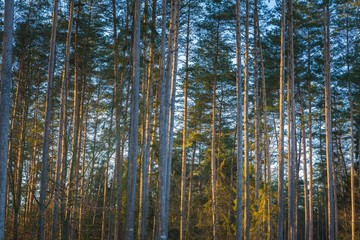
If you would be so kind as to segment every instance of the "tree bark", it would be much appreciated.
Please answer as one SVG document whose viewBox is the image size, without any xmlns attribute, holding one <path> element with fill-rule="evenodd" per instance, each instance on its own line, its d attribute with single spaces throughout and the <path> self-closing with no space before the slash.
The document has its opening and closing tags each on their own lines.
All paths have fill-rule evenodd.
<svg viewBox="0 0 360 240">
<path fill-rule="evenodd" d="M 10 97 L 12 77 L 12 50 L 13 32 L 14 10 L 14 0 L 5 0 L 4 15 L 4 32 L 3 36 L 2 57 L 2 63 L 0 85 L 0 111 L 2 115 L 0 119 L 0 240 L 4 240 L 5 236 L 4 233 L 5 223 L 6 201 L 6 187 L 7 173 L 8 151 L 9 122 L 10 118 Z"/>
<path fill-rule="evenodd" d="M 350 151 L 350 155 L 351 167 L 350 171 L 351 179 L 351 222 L 352 236 L 352 240 L 355 240 L 355 182 L 354 163 L 354 145 L 353 116 L 353 99 L 351 91 L 351 85 L 349 82 L 349 90 L 350 110 L 350 136 L 351 140 Z"/>
<path fill-rule="evenodd" d="M 280 52 L 281 50 L 280 57 L 280 82 L 279 117 L 279 121 L 280 127 L 279 125 L 278 150 L 278 239 L 283 240 L 284 238 L 284 178 L 284 96 L 285 74 L 285 20 L 286 16 L 285 15 L 285 11 L 286 5 L 285 0 L 282 0 L 281 23 L 281 43 Z"/>
<path fill-rule="evenodd" d="M 249 0 L 246 0 L 246 7 L 245 30 L 245 47 L 244 70 L 244 146 L 245 178 L 245 196 L 244 219 L 244 234 L 245 232 L 244 239 L 246 240 L 250 240 L 250 175 L 250 171 L 249 166 L 250 168 L 249 157 L 249 136 L 248 130 L 249 126 L 248 119 L 248 110 L 249 104 L 248 100 L 249 84 L 249 79 L 248 75 L 249 71 L 249 16 Z"/>
<path fill-rule="evenodd" d="M 186 230 L 187 223 L 186 223 L 188 219 L 185 218 L 185 208 L 186 178 L 186 171 L 187 149 L 187 131 L 188 99 L 188 90 L 189 68 L 189 58 L 190 36 L 190 24 L 191 4 L 191 0 L 189 0 L 188 3 L 187 16 L 186 44 L 185 67 L 185 77 L 183 85 L 184 99 L 183 127 L 182 150 L 182 158 L 181 181 L 181 188 L 180 219 L 180 240 L 184 240 L 186 238 L 186 234 L 185 230 Z"/>
<path fill-rule="evenodd" d="M 305 121 L 305 116 L 304 111 L 303 100 L 300 88 L 299 86 L 299 90 L 300 96 L 299 94 L 300 102 L 301 122 L 302 149 L 303 149 L 302 153 L 303 160 L 303 164 L 304 184 L 304 212 L 305 224 L 304 222 L 305 228 L 305 232 L 304 239 L 309 239 L 309 209 L 308 188 L 308 182 L 307 165 L 306 152 L 307 154 L 306 147 L 306 142 Z"/>
<path fill-rule="evenodd" d="M 170 83 L 167 78 L 165 64 L 166 64 L 165 51 L 166 23 L 166 12 L 167 0 L 162 0 L 162 13 L 161 34 L 161 38 L 160 55 L 161 59 L 160 66 L 160 88 L 159 99 L 160 103 L 159 124 L 159 183 L 159 219 L 157 222 L 159 223 L 157 237 L 159 239 L 167 239 L 167 225 L 168 217 L 166 209 L 166 195 L 167 191 L 166 187 L 167 183 L 167 179 L 168 143 L 168 128 L 169 118 L 168 114 L 170 89 Z M 171 53 L 171 49 L 169 49 L 169 54 Z M 169 43 L 169 47 L 173 45 Z M 169 41 L 171 38 L 169 36 Z"/>
<path fill-rule="evenodd" d="M 39 207 L 40 213 L 39 224 L 38 239 L 41 240 L 45 238 L 44 234 L 45 228 L 45 212 L 46 202 L 45 204 L 46 197 L 47 185 L 48 163 L 49 137 L 50 131 L 50 127 L 52 102 L 52 92 L 54 73 L 55 63 L 56 41 L 57 24 L 58 10 L 58 0 L 54 0 L 53 12 L 52 19 L 52 27 L 50 45 L 50 49 L 48 71 L 48 81 L 45 114 L 45 120 L 44 139 L 42 159 L 42 167 L 40 189 L 40 200 Z"/>
<path fill-rule="evenodd" d="M 236 118 L 236 136 L 237 134 L 236 144 L 237 152 L 236 150 L 237 158 L 237 182 L 236 212 L 236 240 L 243 240 L 243 230 L 242 232 L 243 224 L 243 162 L 243 121 L 243 111 L 242 107 L 243 97 L 243 92 L 241 74 L 241 31 L 240 27 L 241 23 L 240 18 L 240 0 L 236 0 L 236 63 L 236 97 L 237 101 Z"/>
<path fill-rule="evenodd" d="M 328 222 L 328 236 L 329 240 L 335 239 L 335 225 L 334 218 L 335 220 L 334 197 L 333 170 L 332 135 L 331 112 L 331 99 L 330 76 L 330 41 L 329 15 L 330 13 L 328 4 L 324 3 L 323 10 L 324 37 L 324 67 L 325 89 L 325 110 L 326 132 L 326 152 L 327 174 L 327 192 Z"/>
<path fill-rule="evenodd" d="M 56 174 L 55 185 L 54 202 L 53 219 L 52 238 L 57 240 L 58 236 L 58 226 L 59 212 L 60 190 L 60 176 L 61 164 L 64 160 L 65 143 L 64 138 L 66 134 L 66 124 L 67 112 L 65 107 L 67 99 L 67 88 L 69 76 L 69 69 L 70 51 L 71 37 L 73 21 L 73 13 L 74 1 L 70 0 L 69 5 L 69 9 L 68 26 L 66 42 L 65 51 L 65 63 L 63 71 L 61 88 L 60 99 L 60 106 L 59 127 L 57 153 Z"/>
<path fill-rule="evenodd" d="M 289 0 L 289 53 L 290 57 L 289 62 L 289 77 L 290 83 L 288 83 L 291 91 L 287 93 L 290 98 L 288 97 L 290 108 L 290 116 L 288 116 L 290 128 L 290 149 L 288 148 L 290 152 L 289 167 L 289 176 L 288 180 L 289 182 L 288 186 L 289 186 L 288 192 L 289 196 L 289 240 L 294 240 L 297 238 L 296 233 L 296 213 L 297 209 L 296 202 L 296 188 L 297 184 L 295 179 L 296 171 L 296 153 L 295 118 L 295 106 L 294 75 L 294 61 L 293 26 L 293 1 Z"/>
<path fill-rule="evenodd" d="M 134 239 L 134 228 L 135 218 L 134 220 L 136 197 L 136 184 L 137 166 L 138 148 L 138 144 L 139 104 L 139 96 L 140 74 L 140 25 L 141 15 L 140 17 L 141 0 L 135 0 L 134 13 L 134 22 L 133 49 L 132 47 L 133 54 L 132 58 L 133 62 L 132 78 L 131 87 L 131 98 L 130 121 L 129 146 L 128 161 L 128 174 L 126 206 L 126 218 L 125 239 L 130 240 Z"/>
<path fill-rule="evenodd" d="M 308 107 L 309 111 L 308 118 L 308 128 L 309 134 L 308 132 L 309 158 L 309 194 L 308 192 L 309 198 L 309 212 L 308 210 L 309 216 L 309 220 L 308 218 L 309 224 L 309 240 L 313 240 L 314 236 L 313 223 L 314 223 L 313 216 L 313 178 L 312 157 L 312 108 L 311 104 L 312 100 L 311 91 L 311 69 L 310 38 L 309 32 L 308 30 L 307 45 L 308 45 L 307 52 L 307 57 L 308 55 L 307 61 L 308 93 Z"/>
</svg>

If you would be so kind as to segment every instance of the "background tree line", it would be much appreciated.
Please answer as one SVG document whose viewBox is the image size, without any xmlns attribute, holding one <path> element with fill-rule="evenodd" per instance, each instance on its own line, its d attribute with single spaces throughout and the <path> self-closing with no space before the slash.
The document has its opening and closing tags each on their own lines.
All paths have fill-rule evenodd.
<svg viewBox="0 0 360 240">
<path fill-rule="evenodd" d="M 0 239 L 291 239 L 360 239 L 360 166 L 360 42 L 359 3 L 352 1 L 316 1 L 294 0 L 270 2 L 257 0 L 232 1 L 212 0 L 131 0 L 0 1 L 2 60 L 1 64 L 0 123 Z"/>
</svg>

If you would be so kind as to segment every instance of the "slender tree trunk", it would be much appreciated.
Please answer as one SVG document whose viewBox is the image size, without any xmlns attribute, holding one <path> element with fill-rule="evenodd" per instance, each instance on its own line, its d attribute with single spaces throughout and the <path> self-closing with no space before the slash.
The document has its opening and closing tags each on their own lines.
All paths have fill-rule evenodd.
<svg viewBox="0 0 360 240">
<path fill-rule="evenodd" d="M 48 82 L 46 103 L 45 122 L 44 137 L 44 141 L 42 159 L 42 168 L 40 188 L 40 202 L 39 206 L 40 210 L 39 226 L 38 239 L 41 240 L 45 238 L 44 234 L 45 228 L 45 210 L 46 204 L 45 202 L 46 198 L 47 184 L 48 162 L 49 139 L 50 129 L 51 113 L 52 103 L 51 105 L 52 97 L 52 92 L 54 73 L 55 62 L 56 42 L 57 23 L 58 11 L 58 0 L 54 0 L 53 12 L 52 21 L 52 27 L 50 45 L 49 63 L 48 70 Z"/>
<path fill-rule="evenodd" d="M 259 90 L 258 67 L 258 29 L 258 23 L 257 19 L 258 15 L 257 7 L 258 3 L 257 0 L 254 0 L 254 50 L 253 54 L 254 62 L 254 100 L 254 110 L 255 114 L 254 119 L 255 130 L 254 134 L 255 136 L 255 177 L 255 211 L 257 212 L 259 207 L 258 202 L 260 182 L 261 169 L 260 146 L 260 122 L 259 99 Z"/>
<path fill-rule="evenodd" d="M 125 239 L 130 240 L 134 239 L 134 226 L 135 218 L 134 220 L 136 197 L 136 180 L 137 166 L 138 148 L 138 144 L 139 104 L 139 96 L 140 74 L 140 25 L 141 15 L 140 17 L 141 0 L 135 0 L 134 13 L 134 24 L 133 49 L 132 47 L 133 55 L 133 67 L 132 78 L 131 87 L 132 85 L 131 93 L 130 126 L 129 140 L 128 167 L 128 174 L 126 208 L 126 220 Z"/>
<path fill-rule="evenodd" d="M 281 49 L 280 58 L 280 89 L 279 112 L 279 121 L 280 127 L 279 125 L 278 150 L 278 210 L 278 240 L 284 240 L 284 96 L 285 74 L 285 20 L 286 16 L 285 15 L 285 9 L 286 7 L 285 0 L 282 0 L 281 26 L 281 46 L 280 51 Z"/>
<path fill-rule="evenodd" d="M 311 104 L 312 100 L 311 91 L 311 68 L 310 39 L 310 35 L 308 30 L 308 35 L 307 42 L 308 46 L 307 53 L 308 58 L 307 61 L 308 86 L 308 107 L 309 111 L 308 118 L 308 145 L 309 151 L 308 149 L 309 157 L 309 192 L 308 194 L 309 198 L 308 203 L 309 201 L 309 211 L 308 209 L 309 216 L 308 220 L 309 236 L 309 240 L 313 240 L 314 236 L 313 223 L 314 225 L 313 214 L 313 182 L 312 155 L 312 109 Z"/>
<path fill-rule="evenodd" d="M 244 234 L 245 232 L 244 239 L 246 240 L 250 240 L 250 179 L 249 149 L 250 149 L 249 144 L 249 138 L 248 127 L 249 129 L 248 117 L 249 99 L 248 101 L 249 83 L 249 79 L 248 75 L 249 71 L 249 30 L 249 0 L 246 0 L 246 7 L 245 30 L 245 48 L 244 71 L 244 145 L 245 177 L 245 197 L 244 220 Z"/>
<path fill-rule="evenodd" d="M 237 159 L 237 181 L 236 214 L 236 240 L 243 240 L 243 230 L 242 232 L 243 224 L 243 162 L 243 121 L 243 111 L 242 107 L 243 99 L 243 92 L 241 74 L 241 47 L 240 10 L 240 0 L 236 0 L 236 63 L 236 90 L 237 104 L 236 127 L 237 125 L 236 132 L 237 137 L 236 142 L 237 153 L 236 151 Z"/>
<path fill-rule="evenodd" d="M 150 165 L 151 156 L 150 155 L 152 138 L 151 137 L 151 127 L 153 107 L 153 87 L 154 75 L 153 71 L 154 67 L 154 49 L 156 17 L 156 0 L 152 0 L 152 9 L 151 32 L 150 41 L 149 60 L 147 68 L 147 87 L 146 100 L 145 111 L 146 109 L 145 126 L 144 148 L 141 182 L 140 184 L 141 194 L 140 201 L 139 220 L 138 239 L 145 239 L 147 231 L 147 222 L 149 206 L 149 173 L 152 171 L 149 171 Z"/>
<path fill-rule="evenodd" d="M 169 80 L 171 81 L 170 86 L 169 112 L 168 135 L 168 154 L 167 152 L 168 158 L 167 169 L 166 192 L 166 209 L 167 215 L 169 215 L 170 197 L 171 172 L 172 160 L 172 152 L 174 136 L 175 111 L 176 84 L 178 57 L 178 39 L 179 33 L 180 11 L 180 0 L 173 0 L 171 3 L 172 18 L 171 23 L 172 21 L 172 29 L 170 29 L 170 37 L 173 39 L 170 41 L 172 45 L 172 54 L 169 56 L 173 59 L 170 62 L 168 58 L 168 63 L 167 67 L 171 67 L 167 71 Z M 166 229 L 168 229 L 168 219 L 166 222 Z"/>
<path fill-rule="evenodd" d="M 299 85 L 299 89 L 300 97 L 299 95 L 300 101 L 301 122 L 302 149 L 303 149 L 302 153 L 303 160 L 303 164 L 304 184 L 304 208 L 305 228 L 305 232 L 304 239 L 309 239 L 309 209 L 308 188 L 308 176 L 307 172 L 306 149 L 306 142 L 305 121 L 305 116 L 304 111 L 303 100 L 300 88 L 300 86 Z"/>
<path fill-rule="evenodd" d="M 211 125 L 211 179 L 212 201 L 212 235 L 214 240 L 217 239 L 217 226 L 218 222 L 217 205 L 217 172 L 216 149 L 216 112 L 217 106 L 216 102 L 217 80 L 217 73 L 219 42 L 219 21 L 217 22 L 216 37 L 216 45 L 214 55 L 213 75 L 214 74 L 213 80 L 212 95 L 212 102 Z"/>
<path fill-rule="evenodd" d="M 23 102 L 22 117 L 20 130 L 19 143 L 19 147 L 17 153 L 17 168 L 16 166 L 17 171 L 16 178 L 17 176 L 16 185 L 17 183 L 16 190 L 16 194 L 14 208 L 14 240 L 18 239 L 19 216 L 19 213 L 21 205 L 22 182 L 23 178 L 23 171 L 24 157 L 26 133 L 26 129 L 27 125 L 26 126 L 28 111 L 28 102 L 27 98 L 28 94 L 28 83 L 29 79 L 27 78 L 25 83 L 24 96 L 23 95 L 24 100 Z"/>
<path fill-rule="evenodd" d="M 268 206 L 264 208 L 267 209 L 267 227 L 268 239 L 271 239 L 271 218 L 272 200 L 271 177 L 271 168 L 270 155 L 269 136 L 267 122 L 267 108 L 266 91 L 266 87 L 265 70 L 263 58 L 262 44 L 261 41 L 260 29 L 259 27 L 258 33 L 258 40 L 260 56 L 261 71 L 262 87 L 261 91 L 262 91 L 263 116 L 264 136 L 264 153 L 265 163 L 266 167 L 263 168 L 266 169 L 265 176 L 266 174 L 267 178 L 265 181 L 267 181 L 268 198 L 266 203 L 264 203 Z M 257 15 L 257 21 L 259 26 L 259 19 Z"/>
<path fill-rule="evenodd" d="M 73 110 L 72 122 L 73 126 L 72 131 L 72 147 L 71 151 L 72 155 L 70 165 L 69 178 L 67 191 L 66 208 L 66 215 L 64 225 L 64 239 L 72 238 L 72 224 L 70 223 L 73 216 L 71 216 L 75 206 L 71 206 L 77 201 L 73 199 L 74 188 L 76 185 L 77 171 L 76 173 L 77 168 L 79 139 L 79 134 L 80 120 L 79 122 L 80 114 L 80 106 L 81 98 L 80 94 L 81 90 L 81 83 L 79 73 L 79 64 L 80 60 L 78 50 L 78 36 L 81 7 L 79 4 L 77 12 L 76 26 L 75 35 L 75 50 L 74 48 L 75 54 L 74 87 Z"/>
<path fill-rule="evenodd" d="M 351 177 L 351 222 L 352 236 L 352 240 L 355 240 L 355 182 L 354 163 L 354 144 L 353 115 L 353 99 L 351 91 L 351 85 L 349 82 L 349 90 L 350 110 L 350 136 L 351 140 L 350 151 L 350 155 L 351 167 L 350 171 Z"/>
<path fill-rule="evenodd" d="M 326 152 L 327 174 L 327 191 L 328 199 L 327 197 L 328 217 L 328 236 L 329 240 L 335 239 L 335 225 L 334 218 L 335 220 L 334 197 L 333 170 L 332 135 L 331 112 L 331 99 L 330 76 L 330 45 L 329 16 L 330 13 L 328 4 L 324 3 L 323 10 L 324 32 L 324 67 L 325 89 L 325 110 L 326 132 Z"/>
<path fill-rule="evenodd" d="M 186 238 L 186 234 L 185 230 L 186 230 L 187 223 L 186 223 L 188 219 L 185 218 L 185 208 L 186 178 L 186 171 L 187 149 L 187 131 L 188 97 L 188 90 L 189 68 L 189 58 L 190 36 L 190 24 L 191 4 L 191 0 L 189 0 L 187 4 L 188 4 L 187 17 L 186 43 L 185 69 L 185 77 L 183 85 L 184 99 L 183 127 L 182 151 L 182 159 L 181 182 L 181 188 L 180 219 L 180 240 L 184 240 Z"/>
<path fill-rule="evenodd" d="M 193 171 L 196 154 L 196 148 L 197 144 L 195 141 L 193 144 L 193 149 L 190 167 L 189 172 L 189 179 L 188 192 L 187 211 L 186 221 L 185 234 L 185 239 L 189 239 L 190 231 L 189 229 L 191 217 L 191 208 L 192 210 L 191 204 L 192 200 L 193 178 Z"/>
<path fill-rule="evenodd" d="M 69 5 L 69 11 L 68 26 L 66 43 L 65 52 L 65 63 L 63 71 L 60 98 L 60 111 L 59 122 L 58 145 L 57 155 L 56 172 L 54 201 L 53 220 L 52 239 L 58 239 L 58 227 L 59 211 L 60 189 L 60 177 L 61 163 L 65 160 L 63 159 L 64 155 L 63 153 L 65 150 L 65 145 L 64 147 L 65 142 L 63 139 L 66 132 L 66 127 L 65 125 L 67 116 L 65 107 L 67 99 L 67 88 L 69 76 L 69 66 L 70 52 L 71 36 L 73 20 L 73 13 L 74 1 L 70 0 Z"/>
<path fill-rule="evenodd" d="M 290 146 L 289 172 L 289 182 L 288 186 L 289 186 L 288 192 L 289 196 L 289 240 L 294 240 L 297 238 L 296 233 L 296 213 L 297 209 L 296 200 L 296 188 L 297 184 L 295 179 L 296 171 L 296 149 L 295 116 L 295 102 L 294 79 L 294 58 L 293 35 L 293 1 L 289 0 L 289 52 L 290 56 L 289 63 L 290 70 L 289 68 L 290 83 L 288 83 L 290 87 L 290 92 L 286 93 L 290 96 L 290 102 L 288 102 L 288 106 L 290 103 L 290 116 L 287 117 L 291 120 L 288 124 L 290 124 Z"/>
<path fill-rule="evenodd" d="M 85 171 L 87 147 L 87 142 L 88 118 L 88 114 L 87 112 L 85 119 L 85 127 L 83 136 L 84 138 L 83 154 L 82 159 L 81 173 L 80 192 L 80 201 L 79 212 L 78 231 L 78 238 L 79 240 L 83 239 L 83 227 L 84 223 L 83 222 L 85 195 Z M 89 110 L 85 111 L 88 112 L 88 111 Z"/>
<path fill-rule="evenodd" d="M 108 181 L 109 163 L 111 155 L 112 154 L 110 154 L 112 146 L 111 141 L 112 140 L 111 137 L 108 137 L 108 147 L 106 155 L 106 161 L 104 170 L 104 174 L 103 193 L 103 198 L 102 215 L 102 219 L 101 236 L 101 240 L 105 240 L 105 235 L 106 235 L 105 231 L 106 227 L 107 209 L 108 201 L 107 203 L 108 197 L 107 198 L 108 192 L 107 190 L 108 186 Z M 111 109 L 110 124 L 109 129 L 110 133 L 112 131 L 113 119 L 113 109 Z"/>
</svg>

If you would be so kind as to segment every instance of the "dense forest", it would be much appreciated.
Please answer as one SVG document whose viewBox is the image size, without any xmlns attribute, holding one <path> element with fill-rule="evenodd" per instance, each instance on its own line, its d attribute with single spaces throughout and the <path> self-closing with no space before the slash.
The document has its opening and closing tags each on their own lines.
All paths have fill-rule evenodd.
<svg viewBox="0 0 360 240">
<path fill-rule="evenodd" d="M 360 2 L 355 0 L 269 0 L 52 0 L 0 0 L 1 67 L 0 91 L 0 239 L 127 239 L 247 239 L 318 239 L 360 239 Z"/>
</svg>

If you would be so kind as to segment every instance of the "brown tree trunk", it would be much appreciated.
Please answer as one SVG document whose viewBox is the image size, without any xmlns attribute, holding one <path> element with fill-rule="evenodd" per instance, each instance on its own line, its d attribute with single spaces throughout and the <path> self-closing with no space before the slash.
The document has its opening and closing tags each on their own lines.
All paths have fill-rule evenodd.
<svg viewBox="0 0 360 240">
<path fill-rule="evenodd" d="M 285 20 L 286 16 L 285 15 L 285 11 L 286 5 L 285 0 L 282 0 L 281 27 L 281 46 L 280 51 L 281 49 L 280 58 L 280 85 L 279 108 L 279 121 L 280 127 L 279 125 L 278 144 L 278 234 L 277 238 L 280 240 L 284 240 L 284 96 L 285 74 Z"/>
</svg>

